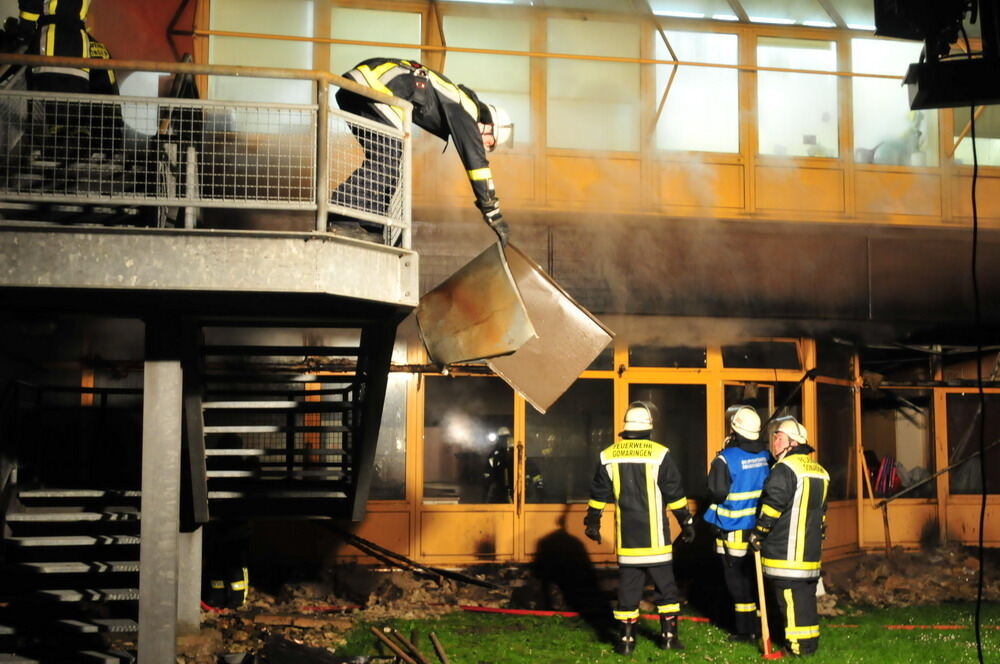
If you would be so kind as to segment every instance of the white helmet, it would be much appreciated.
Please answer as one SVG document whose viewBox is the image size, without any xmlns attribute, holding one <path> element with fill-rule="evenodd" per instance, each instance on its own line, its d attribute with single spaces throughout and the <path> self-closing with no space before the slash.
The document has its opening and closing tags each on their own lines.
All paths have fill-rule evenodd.
<svg viewBox="0 0 1000 664">
<path fill-rule="evenodd" d="M 509 437 L 512 435 L 510 429 L 506 426 L 502 426 L 496 430 L 496 436 L 499 438 L 505 437 Z"/>
<path fill-rule="evenodd" d="M 652 414 L 649 407 L 645 402 L 639 401 L 635 401 L 630 404 L 626 412 L 624 422 L 624 431 L 648 431 L 652 429 L 653 425 Z"/>
<path fill-rule="evenodd" d="M 789 416 L 781 419 L 776 431 L 786 434 L 789 439 L 799 444 L 807 444 L 808 437 L 806 428 L 802 425 L 793 417 Z"/>
<path fill-rule="evenodd" d="M 503 146 L 511 145 L 513 142 L 513 137 L 514 125 L 509 115 L 503 108 L 490 104 L 484 104 L 489 111 L 491 122 L 482 124 L 491 125 L 494 138 L 494 144 L 490 151 Z"/>
<path fill-rule="evenodd" d="M 743 437 L 749 440 L 757 440 L 759 436 L 761 421 L 759 416 L 755 409 L 746 405 L 736 405 L 729 408 L 729 422 L 733 431 Z"/>
</svg>

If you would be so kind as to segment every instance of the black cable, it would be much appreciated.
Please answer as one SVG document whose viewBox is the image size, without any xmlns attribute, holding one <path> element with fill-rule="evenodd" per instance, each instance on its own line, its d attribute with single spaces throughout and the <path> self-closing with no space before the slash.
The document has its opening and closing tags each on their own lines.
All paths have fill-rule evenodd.
<svg viewBox="0 0 1000 664">
<path fill-rule="evenodd" d="M 971 272 L 973 295 L 974 319 L 974 332 L 977 351 L 976 360 L 976 371 L 977 387 L 980 409 L 979 435 L 981 495 L 979 519 L 978 552 L 978 560 L 979 564 L 974 622 L 978 661 L 984 664 L 981 618 L 984 589 L 984 533 L 987 498 L 987 480 L 985 446 L 986 408 L 982 369 L 982 314 L 977 270 L 978 266 L 978 220 L 977 197 L 978 161 L 975 126 L 975 104 L 970 109 L 970 138 L 972 142 L 973 170 L 971 186 L 971 202 L 973 222 L 971 258 Z M 972 59 L 971 50 L 967 33 L 963 25 L 961 31 L 970 60 Z"/>
</svg>

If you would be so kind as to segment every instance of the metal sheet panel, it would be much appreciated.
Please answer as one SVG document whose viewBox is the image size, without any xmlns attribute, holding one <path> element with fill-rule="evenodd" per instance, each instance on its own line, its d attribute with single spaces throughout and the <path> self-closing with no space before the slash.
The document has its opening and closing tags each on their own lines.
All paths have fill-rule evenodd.
<svg viewBox="0 0 1000 664">
<path fill-rule="evenodd" d="M 570 386 L 612 340 L 613 333 L 576 302 L 531 259 L 510 244 L 506 251 L 507 262 L 522 297 L 532 323 L 537 331 L 537 336 L 529 340 L 512 355 L 488 360 L 488 364 L 494 372 L 509 384 L 540 412 L 544 413 Z"/>
<path fill-rule="evenodd" d="M 494 243 L 453 275 L 421 298 L 416 313 L 420 333 L 432 361 L 445 365 L 499 356 L 514 352 L 536 334 L 520 294 L 498 243 Z"/>
</svg>

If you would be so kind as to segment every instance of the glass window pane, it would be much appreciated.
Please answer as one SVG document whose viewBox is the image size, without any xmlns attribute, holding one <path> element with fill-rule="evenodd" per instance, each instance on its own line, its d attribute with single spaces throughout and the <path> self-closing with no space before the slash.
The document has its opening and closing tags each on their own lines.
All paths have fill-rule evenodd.
<svg viewBox="0 0 1000 664">
<path fill-rule="evenodd" d="M 716 20 L 737 21 L 738 17 L 733 12 L 732 8 L 726 0 L 650 0 L 649 4 L 654 13 L 662 16 L 697 19 L 711 18 Z"/>
<path fill-rule="evenodd" d="M 949 474 L 951 494 L 979 494 L 982 490 L 980 457 L 968 458 L 979 450 L 981 425 L 979 396 L 973 392 L 947 395 L 947 416 L 949 465 L 967 459 Z M 985 429 L 985 445 L 989 446 L 1000 438 L 1000 395 L 986 395 Z M 1000 493 L 1000 445 L 986 452 L 987 493 Z"/>
<path fill-rule="evenodd" d="M 424 468 L 424 501 L 436 503 L 512 503 L 513 461 L 512 437 L 506 434 L 513 431 L 513 392 L 502 380 L 495 378 L 463 377 L 425 377 Z"/>
<path fill-rule="evenodd" d="M 670 367 L 674 368 L 685 367 L 699 368 L 706 366 L 706 349 L 702 347 L 672 347 L 633 345 L 629 347 L 629 365 L 636 367 Z"/>
<path fill-rule="evenodd" d="M 707 475 L 706 388 L 701 385 L 690 386 L 643 384 L 629 385 L 629 401 L 640 400 L 651 402 L 655 407 L 652 440 L 668 447 L 680 470 L 687 497 L 702 501 L 707 495 Z"/>
<path fill-rule="evenodd" d="M 938 162 L 938 113 L 932 110 L 910 111 L 907 89 L 897 81 L 855 77 L 852 81 L 853 89 L 855 162 L 910 166 L 936 166 Z M 851 41 L 852 53 L 852 70 L 860 73 L 904 75 L 909 64 L 919 60 L 922 43 L 869 39 L 855 39 Z"/>
<path fill-rule="evenodd" d="M 758 138 L 760 154 L 789 156 L 838 157 L 839 151 L 837 77 L 830 75 L 760 71 L 758 75 Z M 760 67 L 767 67 L 835 71 L 837 67 L 836 43 L 830 41 L 765 38 L 758 38 L 757 62 Z"/>
<path fill-rule="evenodd" d="M 531 142 L 530 73 L 530 57 L 449 52 L 446 59 L 445 73 L 453 82 L 466 84 L 476 92 L 484 102 L 504 107 L 513 119 L 515 126 L 514 138 L 517 143 Z M 443 20 L 446 42 L 449 46 L 488 49 L 523 51 L 530 51 L 530 22 L 526 20 L 489 17 L 449 16 Z"/>
<path fill-rule="evenodd" d="M 850 387 L 820 383 L 817 387 L 818 417 L 818 433 L 809 435 L 818 445 L 819 462 L 828 472 L 831 479 L 828 494 L 828 500 L 839 500 L 853 498 L 856 492 L 855 483 L 853 479 L 855 462 L 854 445 L 855 420 L 854 415 L 854 396 Z"/>
<path fill-rule="evenodd" d="M 861 30 L 872 33 L 875 29 L 874 8 L 873 0 L 832 0 L 831 4 L 841 16 L 850 29 Z"/>
<path fill-rule="evenodd" d="M 830 17 L 816 0 L 740 0 L 751 22 L 774 24 L 797 24 L 815 27 L 836 27 Z"/>
<path fill-rule="evenodd" d="M 817 370 L 822 375 L 835 378 L 852 379 L 855 350 L 853 346 L 833 341 L 823 340 L 817 340 Z"/>
<path fill-rule="evenodd" d="M 574 383 L 546 414 L 542 415 L 532 408 L 526 409 L 526 503 L 559 503 L 586 502 L 598 454 L 615 440 L 613 381 L 609 379 L 580 379 Z"/>
<path fill-rule="evenodd" d="M 796 370 L 801 368 L 797 350 L 797 344 L 792 341 L 785 342 L 775 341 L 761 341 L 759 342 L 748 342 L 740 344 L 722 346 L 723 366 L 727 368 L 753 368 L 786 369 Z"/>
<path fill-rule="evenodd" d="M 887 493 L 877 492 L 877 476 L 881 463 L 894 464 L 901 482 L 901 488 L 906 488 L 930 477 L 935 470 L 933 437 L 933 393 L 929 390 L 879 390 L 865 389 L 862 393 L 862 441 L 871 481 L 877 496 L 886 497 Z M 936 483 L 931 481 L 908 493 L 906 497 L 927 498 L 936 496 Z"/>
<path fill-rule="evenodd" d="M 376 500 L 405 500 L 406 444 L 406 402 L 407 388 L 412 375 L 401 373 L 389 373 L 378 441 L 376 448 L 373 477 L 369 497 Z"/>
<path fill-rule="evenodd" d="M 610 346 L 603 350 L 587 368 L 587 370 L 600 371 L 608 371 L 614 369 L 614 350 L 613 346 Z"/>
<path fill-rule="evenodd" d="M 269 0 L 215 0 L 212 5 L 210 26 L 212 30 L 311 37 L 313 33 L 313 0 L 291 0 L 282 4 L 281 12 L 274 12 L 274 3 Z M 313 45 L 309 42 L 292 42 L 264 39 L 254 40 L 242 38 L 211 36 L 209 44 L 209 61 L 213 64 L 291 68 L 313 70 Z M 309 81 L 303 81 L 224 77 L 209 77 L 209 97 L 213 99 L 240 101 L 311 103 L 313 99 L 313 84 Z"/>
<path fill-rule="evenodd" d="M 547 62 L 547 143 L 549 147 L 594 150 L 637 151 L 639 146 L 639 65 L 630 63 L 579 61 L 549 58 Z M 547 21 L 548 47 L 549 52 L 628 57 L 639 57 L 639 24 L 564 18 L 552 18 Z M 616 131 L 602 131 L 607 127 L 614 127 Z"/>
<path fill-rule="evenodd" d="M 986 106 L 981 114 L 975 119 L 976 145 L 977 156 L 979 164 L 994 166 L 1000 165 L 1000 109 L 996 106 Z M 967 132 L 965 137 L 955 150 L 954 157 L 956 163 L 969 165 L 973 163 L 971 132 Z M 956 139 L 969 122 L 970 111 L 967 107 L 953 109 Z"/>
<path fill-rule="evenodd" d="M 363 9 L 333 8 L 331 12 L 330 38 L 364 41 L 376 41 L 419 45 L 421 41 L 421 15 L 417 13 Z M 401 58 L 419 60 L 421 56 L 420 48 L 395 48 L 333 44 L 330 49 L 330 71 L 339 74 L 349 71 L 357 64 L 369 58 L 380 57 Z"/>
<path fill-rule="evenodd" d="M 757 411 L 763 425 L 774 414 L 772 422 L 779 417 L 792 416 L 801 422 L 801 390 L 796 383 L 767 383 L 745 382 L 747 383 L 726 384 L 724 390 L 724 399 L 726 408 L 736 404 L 744 404 L 753 406 Z M 772 426 L 768 426 L 761 434 L 765 439 L 769 441 Z M 724 422 L 724 429 L 728 429 L 728 422 Z"/>
<path fill-rule="evenodd" d="M 727 69 L 686 66 L 678 68 L 657 125 L 656 146 L 660 149 L 735 153 L 739 151 L 739 119 L 738 72 L 734 69 Z M 738 37 L 731 34 L 667 31 L 666 35 L 679 61 L 688 61 L 735 65 L 738 61 Z M 657 108 L 674 67 L 667 65 L 656 65 L 656 102 Z M 671 59 L 670 53 L 657 32 L 653 32 L 656 45 L 656 59 Z"/>
</svg>

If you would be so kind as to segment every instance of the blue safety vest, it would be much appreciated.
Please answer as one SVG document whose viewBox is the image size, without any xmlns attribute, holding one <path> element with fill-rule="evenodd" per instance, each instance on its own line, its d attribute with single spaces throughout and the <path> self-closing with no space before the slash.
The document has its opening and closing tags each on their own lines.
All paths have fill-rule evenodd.
<svg viewBox="0 0 1000 664">
<path fill-rule="evenodd" d="M 726 463 L 729 470 L 731 481 L 729 492 L 725 500 L 719 505 L 711 504 L 704 516 L 705 521 L 713 524 L 726 531 L 744 530 L 753 528 L 756 522 L 756 514 L 764 483 L 770 473 L 768 450 L 752 453 L 735 446 L 724 449 L 720 455 Z"/>
</svg>

